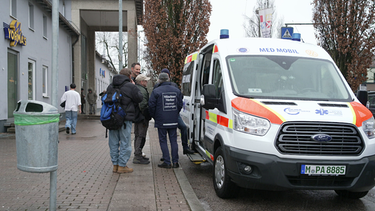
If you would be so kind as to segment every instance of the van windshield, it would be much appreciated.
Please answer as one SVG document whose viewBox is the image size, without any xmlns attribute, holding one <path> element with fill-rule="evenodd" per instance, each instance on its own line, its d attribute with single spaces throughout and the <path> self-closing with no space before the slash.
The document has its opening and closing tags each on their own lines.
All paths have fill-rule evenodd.
<svg viewBox="0 0 375 211">
<path fill-rule="evenodd" d="M 333 64 L 329 61 L 317 59 L 285 56 L 233 56 L 227 58 L 227 63 L 233 89 L 236 95 L 247 97 L 262 98 L 287 99 L 312 100 L 320 100 L 327 101 L 331 100 L 340 101 L 351 101 L 349 93 L 339 75 L 337 70 Z"/>
</svg>

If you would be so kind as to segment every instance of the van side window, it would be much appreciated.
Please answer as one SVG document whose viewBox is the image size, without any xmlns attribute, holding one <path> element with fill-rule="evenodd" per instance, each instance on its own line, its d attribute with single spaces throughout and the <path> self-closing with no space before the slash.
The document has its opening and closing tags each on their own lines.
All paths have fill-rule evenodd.
<svg viewBox="0 0 375 211">
<path fill-rule="evenodd" d="M 216 58 L 213 63 L 213 70 L 212 79 L 212 83 L 215 87 L 216 93 L 216 97 L 218 100 L 218 102 L 216 106 L 218 110 L 222 111 L 220 112 L 228 113 L 226 112 L 225 99 L 223 94 L 224 92 L 223 81 L 222 72 L 219 59 L 218 61 Z"/>
<path fill-rule="evenodd" d="M 193 72 L 194 66 L 194 62 L 189 62 L 191 63 L 185 64 L 183 71 L 182 82 L 182 94 L 185 96 L 190 96 L 191 92 L 191 84 Z"/>
<path fill-rule="evenodd" d="M 223 84 L 222 73 L 220 65 L 220 62 L 217 60 L 214 61 L 213 78 L 213 82 L 211 82 L 215 85 L 216 89 L 216 97 L 219 98 L 220 98 L 221 93 Z"/>
<path fill-rule="evenodd" d="M 209 80 L 210 69 L 212 53 L 206 53 L 204 56 L 204 61 L 202 65 L 204 66 L 202 66 L 203 68 L 202 75 L 201 79 L 202 79 L 201 83 L 201 87 L 203 90 L 203 85 L 208 84 Z"/>
</svg>

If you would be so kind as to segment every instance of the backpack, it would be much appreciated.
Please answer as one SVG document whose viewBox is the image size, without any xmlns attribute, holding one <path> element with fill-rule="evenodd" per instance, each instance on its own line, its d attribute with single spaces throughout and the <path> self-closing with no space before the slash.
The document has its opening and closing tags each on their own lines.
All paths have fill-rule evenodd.
<svg viewBox="0 0 375 211">
<path fill-rule="evenodd" d="M 118 86 L 113 86 L 113 89 L 111 89 L 107 90 L 107 91 L 102 98 L 102 106 L 100 116 L 100 120 L 102 124 L 106 129 L 106 136 L 105 136 L 107 139 L 107 131 L 110 130 L 118 130 L 122 126 L 126 126 L 124 122 L 126 114 L 124 109 L 121 106 L 121 98 L 122 94 L 120 93 L 120 89 L 121 87 L 125 82 Z"/>
</svg>

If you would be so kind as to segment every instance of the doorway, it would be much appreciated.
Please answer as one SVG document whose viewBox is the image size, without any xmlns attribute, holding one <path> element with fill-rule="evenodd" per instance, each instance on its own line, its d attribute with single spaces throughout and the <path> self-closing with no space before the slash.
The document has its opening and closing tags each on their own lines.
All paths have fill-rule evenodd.
<svg viewBox="0 0 375 211">
<path fill-rule="evenodd" d="M 13 116 L 13 112 L 15 109 L 17 104 L 18 98 L 18 62 L 18 53 L 9 50 L 7 55 L 8 57 L 8 62 L 7 60 L 8 66 L 8 87 L 7 95 L 8 93 L 7 99 L 8 105 L 7 110 L 8 108 L 8 119 L 15 117 Z"/>
</svg>

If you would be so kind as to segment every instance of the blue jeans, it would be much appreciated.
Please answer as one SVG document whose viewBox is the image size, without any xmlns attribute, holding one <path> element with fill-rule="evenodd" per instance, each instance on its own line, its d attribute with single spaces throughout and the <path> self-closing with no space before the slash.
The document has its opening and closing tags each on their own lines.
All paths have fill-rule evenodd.
<svg viewBox="0 0 375 211">
<path fill-rule="evenodd" d="M 66 121 L 65 128 L 69 128 L 71 129 L 71 133 L 76 133 L 77 116 L 77 111 L 65 111 L 66 119 Z"/>
<path fill-rule="evenodd" d="M 188 140 L 187 127 L 186 125 L 183 121 L 180 115 L 178 117 L 178 128 L 180 129 L 181 133 L 181 138 L 183 149 L 187 149 L 189 148 L 188 145 Z"/>
<path fill-rule="evenodd" d="M 111 160 L 113 164 L 114 165 L 118 165 L 124 167 L 125 167 L 131 155 L 132 150 L 131 141 L 131 136 L 132 122 L 130 121 L 125 121 L 126 128 L 125 129 L 123 125 L 120 129 L 116 130 L 109 130 L 109 144 Z"/>
<path fill-rule="evenodd" d="M 170 143 L 171 147 L 172 157 L 172 162 L 174 163 L 178 163 L 179 158 L 178 151 L 177 136 L 177 132 L 176 128 L 167 128 L 169 129 L 163 128 L 158 128 L 158 133 L 160 146 L 162 151 L 164 162 L 168 164 L 171 164 L 167 141 L 167 133 L 169 136 Z"/>
</svg>

